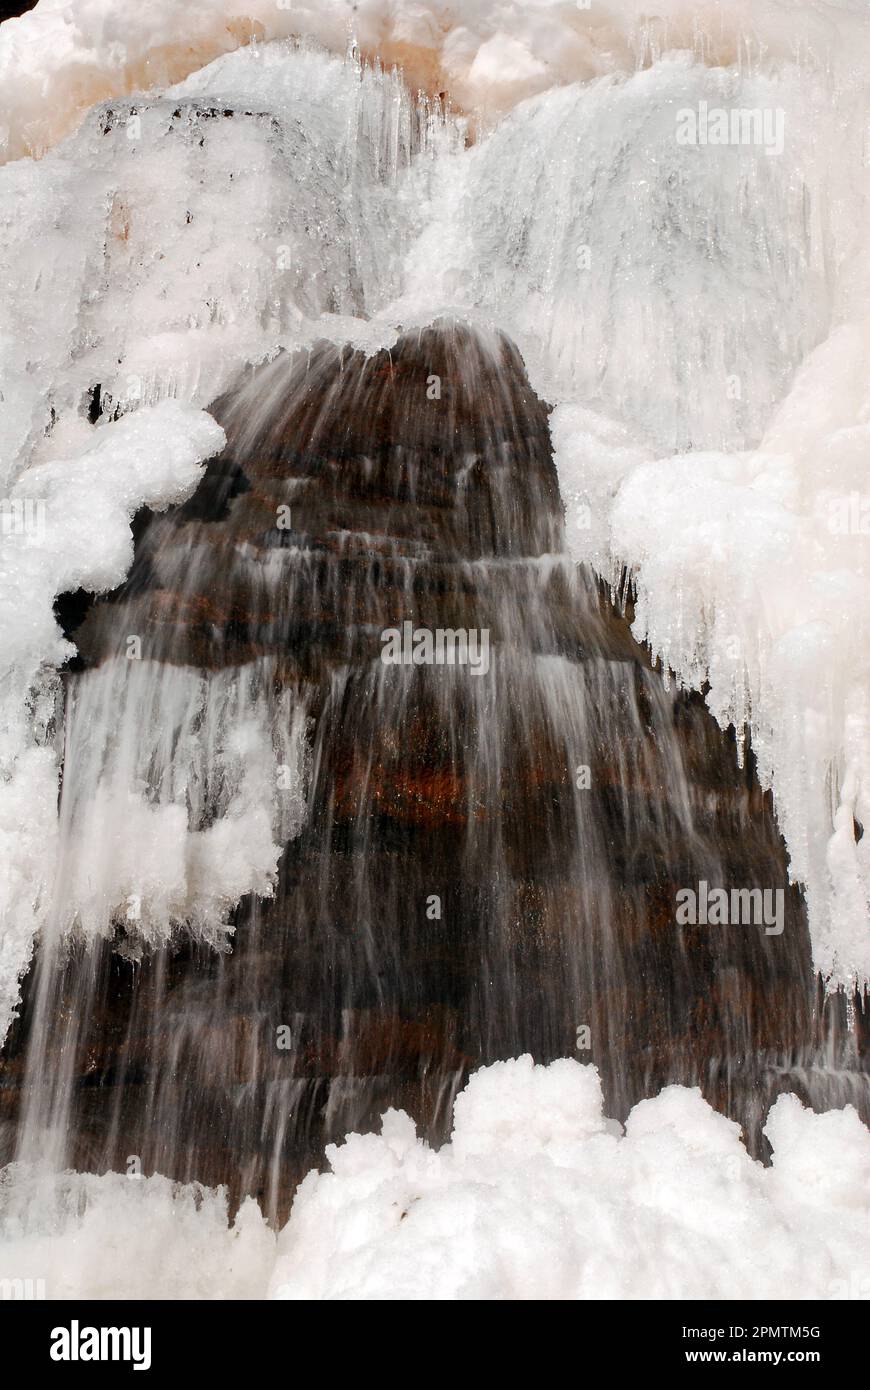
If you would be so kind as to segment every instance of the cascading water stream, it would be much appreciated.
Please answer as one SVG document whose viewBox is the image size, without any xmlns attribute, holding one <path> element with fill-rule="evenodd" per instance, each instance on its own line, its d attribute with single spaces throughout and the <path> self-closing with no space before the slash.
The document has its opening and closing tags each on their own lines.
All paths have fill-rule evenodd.
<svg viewBox="0 0 870 1390">
<path fill-rule="evenodd" d="M 74 633 L 80 669 L 68 677 L 56 915 L 43 938 L 9 1056 L 24 1061 L 16 1158 L 103 1172 L 126 1164 L 257 1195 L 275 1220 L 285 1215 L 293 1183 L 333 1138 L 373 1126 L 386 1105 L 402 1102 L 435 1138 L 445 1135 L 454 1094 L 472 1067 L 527 1051 L 542 1062 L 577 1052 L 598 1065 L 612 1115 L 673 1080 L 700 1085 L 715 1104 L 739 1118 L 754 1149 L 770 1100 L 795 1087 L 818 1107 L 867 1097 L 853 1044 L 834 1029 L 835 1071 L 825 1068 L 805 920 L 768 804 L 696 700 L 670 695 L 593 579 L 563 555 L 561 511 L 545 413 L 509 343 L 445 323 L 370 358 L 324 346 L 309 355 L 279 357 L 214 406 L 229 444 L 185 507 L 140 522 L 135 564 L 121 591 L 89 607 Z M 674 925 L 678 887 L 701 882 L 782 890 L 787 907 L 781 935 L 750 925 L 719 930 Z M 404 627 L 485 634 L 486 661 L 474 665 L 384 664 L 383 634 Z M 237 899 L 253 870 L 261 882 L 221 929 L 221 902 Z M 114 930 L 127 932 L 121 957 L 111 948 Z M 97 879 L 88 845 L 103 843 Z"/>
</svg>

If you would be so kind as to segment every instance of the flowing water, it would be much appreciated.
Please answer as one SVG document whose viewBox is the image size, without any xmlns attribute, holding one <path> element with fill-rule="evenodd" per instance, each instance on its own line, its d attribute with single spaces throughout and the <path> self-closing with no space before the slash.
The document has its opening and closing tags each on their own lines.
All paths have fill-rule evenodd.
<svg viewBox="0 0 870 1390">
<path fill-rule="evenodd" d="M 448 1131 L 452 1099 L 472 1067 L 528 1051 L 541 1061 L 572 1054 L 599 1066 L 612 1115 L 671 1081 L 700 1084 L 712 1102 L 739 1118 L 755 1151 L 770 1097 L 791 1087 L 821 1107 L 867 1098 L 841 996 L 818 1008 L 803 901 L 787 884 L 786 860 L 769 802 L 696 698 L 669 692 L 593 575 L 563 554 L 563 522 L 545 412 L 508 341 L 444 322 L 372 357 L 324 345 L 255 370 L 213 408 L 229 440 L 190 502 L 164 515 L 140 516 L 135 561 L 125 586 L 105 600 L 65 605 L 80 656 L 66 683 L 60 856 L 53 913 L 8 1051 L 18 1081 L 13 1131 L 17 1158 L 94 1171 L 130 1166 L 256 1194 L 274 1219 L 284 1216 L 295 1179 L 322 1156 L 324 1142 L 373 1125 L 388 1105 L 406 1106 L 436 1139 Z M 697 883 L 784 890 L 785 928 L 676 926 L 675 893 Z M 384 664 L 382 633 L 402 626 L 486 633 L 488 664 Z M 222 894 L 229 899 L 255 865 L 262 881 L 220 928 Z"/>
</svg>

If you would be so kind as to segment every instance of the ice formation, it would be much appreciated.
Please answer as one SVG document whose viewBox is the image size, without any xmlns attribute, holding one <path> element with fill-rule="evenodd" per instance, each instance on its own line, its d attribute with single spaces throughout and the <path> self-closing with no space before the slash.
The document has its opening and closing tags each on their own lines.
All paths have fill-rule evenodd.
<svg viewBox="0 0 870 1390">
<path fill-rule="evenodd" d="M 870 1296 L 870 1135 L 850 1108 L 815 1116 L 792 1097 L 780 1097 L 766 1126 L 774 1152 L 771 1168 L 751 1160 L 740 1142 L 737 1126 L 710 1108 L 696 1091 L 674 1086 L 635 1107 L 624 1128 L 604 1118 L 596 1071 L 569 1059 L 538 1067 L 527 1056 L 478 1071 L 457 1099 L 452 1140 L 437 1153 L 417 1139 L 409 1116 L 390 1110 L 378 1135 L 353 1135 L 327 1152 L 331 1172 L 311 1172 L 300 1187 L 289 1221 L 276 1240 L 252 1200 L 229 1223 L 224 1193 L 170 1183 L 163 1177 L 67 1175 L 57 1187 L 15 1168 L 0 1179 L 0 1279 L 43 1279 L 47 1298 L 504 1299 L 709 1298 L 858 1299 Z"/>
<path fill-rule="evenodd" d="M 616 72 L 629 72 L 669 50 L 694 50 L 710 67 L 807 54 L 825 64 L 835 64 L 845 51 L 854 63 L 862 10 L 861 0 L 663 0 L 652 9 L 644 0 L 465 0 L 460 5 L 448 0 L 187 0 L 156 0 L 132 9 L 126 0 L 40 0 L 34 11 L 6 24 L 0 34 L 0 154 L 13 159 L 25 153 L 40 154 L 73 128 L 83 112 L 97 102 L 172 83 L 242 45 L 259 46 L 279 38 L 305 38 L 342 54 L 352 40 L 365 56 L 402 67 L 411 86 L 430 93 L 447 90 L 457 107 L 481 115 L 486 123 L 527 97 L 557 86 Z"/>
<path fill-rule="evenodd" d="M 99 430 L 82 421 L 59 456 L 33 466 L 6 496 L 8 528 L 0 543 L 0 708 L 2 715 L 0 750 L 0 1034 L 4 1035 L 18 998 L 18 981 L 30 959 L 34 932 L 48 920 L 57 852 L 58 759 L 53 740 L 58 688 L 56 669 L 74 650 L 63 638 L 52 611 L 55 596 L 75 588 L 108 589 L 120 584 L 132 559 L 133 543 L 129 522 L 136 508 L 146 505 L 158 510 L 188 497 L 199 479 L 201 461 L 220 447 L 224 433 L 205 412 L 167 400 Z"/>
</svg>

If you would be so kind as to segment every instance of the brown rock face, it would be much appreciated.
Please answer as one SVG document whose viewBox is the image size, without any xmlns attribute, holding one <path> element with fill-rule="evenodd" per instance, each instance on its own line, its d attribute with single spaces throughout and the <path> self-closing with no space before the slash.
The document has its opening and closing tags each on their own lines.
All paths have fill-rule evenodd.
<svg viewBox="0 0 870 1390">
<path fill-rule="evenodd" d="M 186 669 L 213 683 L 243 669 L 279 749 L 290 700 L 308 730 L 296 790 L 305 820 L 285 842 L 275 897 L 241 902 L 228 955 L 184 938 L 133 963 L 104 946 L 41 959 L 8 1052 L 3 1099 L 7 1144 L 41 1075 L 52 1074 L 50 1113 L 63 1118 L 72 1165 L 98 1170 L 140 1155 L 145 1168 L 259 1195 L 275 1218 L 285 1215 L 295 1181 L 346 1130 L 372 1127 L 387 1105 L 406 1107 L 435 1141 L 449 1129 L 451 1100 L 471 1068 L 528 1051 L 542 1062 L 567 1054 L 598 1065 L 612 1115 L 671 1081 L 699 1084 L 712 1102 L 740 1120 L 755 1151 L 761 1151 L 760 1123 L 773 1094 L 787 1087 L 825 1105 L 864 1094 L 842 999 L 817 999 L 802 899 L 787 883 L 786 859 L 769 803 L 697 698 L 669 693 L 592 575 L 577 572 L 562 553 L 562 517 L 546 416 L 511 345 L 446 325 L 412 336 L 373 358 L 324 346 L 303 358 L 278 357 L 213 408 L 229 439 L 190 503 L 165 516 L 139 518 L 135 567 L 122 591 L 89 607 L 78 630 L 64 790 L 67 824 L 75 830 L 83 762 L 74 756 L 86 682 L 133 679 L 118 659 L 135 633 L 153 676 L 152 714 L 172 733 L 168 692 Z M 783 890 L 783 933 L 769 936 L 762 925 L 677 925 L 676 892 L 704 881 L 711 887 Z M 196 775 L 179 781 L 176 745 L 137 768 L 148 797 L 185 804 L 191 830 L 208 828 L 226 812 L 226 790 L 207 751 Z M 486 634 L 487 666 L 383 663 L 383 631 L 404 626 Z M 95 738 L 109 748 L 134 707 L 122 699 Z M 185 724 L 185 739 L 207 743 L 206 719 Z M 821 1062 L 823 1040 L 841 1075 L 839 1092 Z"/>
</svg>

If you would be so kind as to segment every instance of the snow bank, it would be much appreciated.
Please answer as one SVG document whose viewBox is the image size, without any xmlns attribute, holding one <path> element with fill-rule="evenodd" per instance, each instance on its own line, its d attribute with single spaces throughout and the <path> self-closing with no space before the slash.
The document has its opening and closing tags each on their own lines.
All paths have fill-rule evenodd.
<svg viewBox="0 0 870 1390">
<path fill-rule="evenodd" d="M 100 101 L 171 84 L 238 46 L 291 37 L 307 37 L 342 55 L 353 38 L 364 55 L 402 66 L 413 89 L 448 92 L 456 106 L 491 119 L 527 97 L 556 86 L 619 71 L 630 72 L 669 49 L 689 49 L 711 65 L 813 54 L 823 63 L 845 59 L 860 66 L 855 42 L 862 6 L 849 0 L 660 0 L 652 12 L 644 0 L 424 0 L 185 0 L 154 0 L 134 6 L 126 0 L 40 0 L 33 11 L 0 26 L 0 137 L 6 159 L 41 153 L 74 128 L 85 111 Z"/>
<path fill-rule="evenodd" d="M 388 1111 L 380 1135 L 351 1136 L 328 1150 L 331 1173 L 310 1173 L 298 1191 L 290 1221 L 280 1235 L 270 1296 L 288 1299 L 384 1299 L 833 1298 L 870 1293 L 870 1136 L 851 1107 L 817 1116 L 789 1095 L 778 1099 L 765 1130 L 774 1148 L 773 1166 L 767 1169 L 747 1156 L 736 1124 L 713 1111 L 696 1091 L 674 1086 L 634 1107 L 624 1131 L 604 1118 L 596 1070 L 569 1059 L 538 1067 L 525 1057 L 478 1071 L 456 1102 L 453 1140 L 437 1153 L 416 1138 L 413 1122 L 402 1112 Z"/>
<path fill-rule="evenodd" d="M 412 1120 L 402 1112 L 388 1111 L 378 1135 L 352 1135 L 328 1151 L 331 1172 L 308 1174 L 277 1244 L 250 1198 L 230 1225 L 224 1194 L 153 1177 L 67 1175 L 53 1181 L 19 1166 L 0 1174 L 0 1279 L 44 1279 L 46 1297 L 346 1299 L 863 1298 L 870 1295 L 870 1136 L 851 1107 L 815 1116 L 790 1095 L 779 1098 L 767 1122 L 774 1163 L 767 1169 L 747 1156 L 735 1124 L 712 1110 L 696 1091 L 674 1086 L 635 1107 L 625 1128 L 604 1118 L 596 1070 L 569 1059 L 537 1067 L 525 1056 L 475 1073 L 456 1101 L 453 1139 L 437 1153 L 416 1137 Z"/>
</svg>

